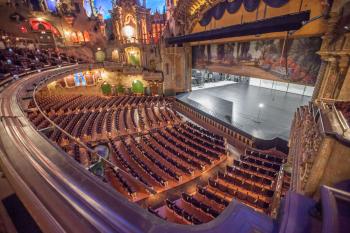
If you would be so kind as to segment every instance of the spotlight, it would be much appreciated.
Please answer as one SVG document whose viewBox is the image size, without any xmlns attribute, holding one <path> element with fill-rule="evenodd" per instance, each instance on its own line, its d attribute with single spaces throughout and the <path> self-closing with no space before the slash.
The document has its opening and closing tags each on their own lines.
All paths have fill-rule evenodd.
<svg viewBox="0 0 350 233">
<path fill-rule="evenodd" d="M 259 105 L 259 108 L 263 108 L 264 106 L 264 104 L 263 103 L 259 103 L 258 107 Z"/>
</svg>

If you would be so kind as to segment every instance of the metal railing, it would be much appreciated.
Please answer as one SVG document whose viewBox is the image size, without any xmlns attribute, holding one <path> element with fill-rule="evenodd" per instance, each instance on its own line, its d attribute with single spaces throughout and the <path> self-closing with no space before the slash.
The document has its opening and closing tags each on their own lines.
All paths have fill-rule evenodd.
<svg viewBox="0 0 350 233">
<path fill-rule="evenodd" d="M 338 209 L 337 199 L 346 202 L 350 204 L 350 193 L 345 191 L 333 188 L 325 185 L 321 187 L 322 208 L 323 212 L 322 220 L 322 233 L 338 233 L 341 226 L 339 225 L 341 224 Z"/>
</svg>

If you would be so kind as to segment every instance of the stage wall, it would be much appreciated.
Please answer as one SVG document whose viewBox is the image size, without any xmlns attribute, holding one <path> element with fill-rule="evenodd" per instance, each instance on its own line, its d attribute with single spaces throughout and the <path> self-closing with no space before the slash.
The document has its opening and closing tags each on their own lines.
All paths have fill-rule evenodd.
<svg viewBox="0 0 350 233">
<path fill-rule="evenodd" d="M 309 38 L 264 40 L 245 42 L 237 42 L 221 44 L 200 45 L 192 47 L 192 65 L 194 69 L 207 69 L 213 72 L 225 73 L 272 80 L 296 83 L 306 85 L 314 86 L 316 81 L 321 62 L 320 57 L 316 53 L 320 48 L 322 40 L 318 37 L 311 37 Z"/>
</svg>

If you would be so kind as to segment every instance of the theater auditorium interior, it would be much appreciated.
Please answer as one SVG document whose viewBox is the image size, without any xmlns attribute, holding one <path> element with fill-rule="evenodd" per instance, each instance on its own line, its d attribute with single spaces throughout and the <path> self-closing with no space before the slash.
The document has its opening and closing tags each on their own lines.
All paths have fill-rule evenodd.
<svg viewBox="0 0 350 233">
<path fill-rule="evenodd" d="M 350 230 L 350 0 L 0 0 L 0 233 L 80 232 L 169 233 L 344 233 Z"/>
</svg>

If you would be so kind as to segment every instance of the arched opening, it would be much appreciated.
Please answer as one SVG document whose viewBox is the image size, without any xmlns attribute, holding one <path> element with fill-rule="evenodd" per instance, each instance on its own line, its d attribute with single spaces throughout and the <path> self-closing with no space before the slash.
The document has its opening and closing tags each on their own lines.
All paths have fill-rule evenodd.
<svg viewBox="0 0 350 233">
<path fill-rule="evenodd" d="M 127 56 L 127 60 L 128 64 L 136 66 L 140 66 L 141 64 L 141 53 L 139 48 L 135 47 L 129 47 L 125 49 L 125 51 Z"/>
<path fill-rule="evenodd" d="M 31 27 L 34 31 L 49 31 L 56 36 L 59 37 L 61 36 L 59 31 L 50 23 L 42 19 L 38 18 L 33 18 L 35 19 L 29 19 L 29 23 Z"/>
</svg>

